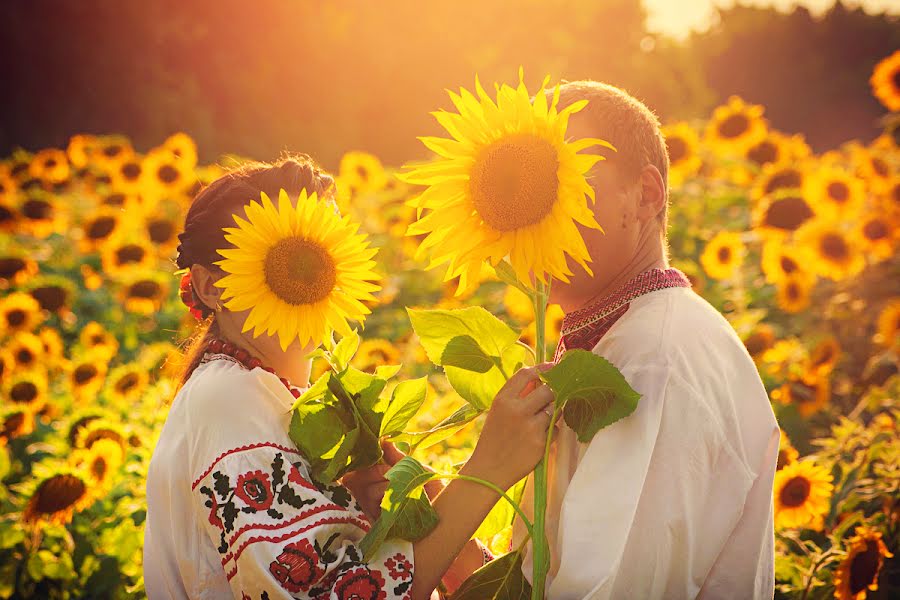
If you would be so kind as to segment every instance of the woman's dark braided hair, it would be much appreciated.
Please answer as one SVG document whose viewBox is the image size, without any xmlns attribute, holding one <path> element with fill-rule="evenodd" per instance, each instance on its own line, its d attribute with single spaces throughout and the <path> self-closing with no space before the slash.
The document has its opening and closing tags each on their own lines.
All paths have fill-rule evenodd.
<svg viewBox="0 0 900 600">
<path fill-rule="evenodd" d="M 281 188 L 294 198 L 304 189 L 310 194 L 315 192 L 320 198 L 333 193 L 334 179 L 319 167 L 308 154 L 285 155 L 274 163 L 246 163 L 226 173 L 199 191 L 194 198 L 185 218 L 183 231 L 179 235 L 176 263 L 178 269 L 187 269 L 196 264 L 202 265 L 214 273 L 223 271 L 214 263 L 222 258 L 216 250 L 228 247 L 223 228 L 235 226 L 234 215 L 244 216 L 244 207 L 254 200 L 258 201 L 263 191 L 276 202 Z M 201 321 L 195 332 L 184 344 L 180 385 L 184 384 L 201 361 L 206 343 L 219 334 L 212 307 L 206 306 L 197 295 L 192 286 L 188 286 L 186 303 Z"/>
</svg>

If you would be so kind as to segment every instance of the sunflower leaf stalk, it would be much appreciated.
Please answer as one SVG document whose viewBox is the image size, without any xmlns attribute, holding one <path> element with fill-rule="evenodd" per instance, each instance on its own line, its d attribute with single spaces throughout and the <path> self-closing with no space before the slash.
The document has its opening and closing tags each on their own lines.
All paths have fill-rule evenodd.
<svg viewBox="0 0 900 600">
<path fill-rule="evenodd" d="M 534 507 L 532 536 L 533 558 L 532 589 L 532 600 L 543 600 L 546 579 L 549 568 L 549 549 L 545 526 L 548 490 L 547 473 L 547 466 L 553 429 L 551 428 L 548 432 L 544 455 L 534 470 Z M 538 281 L 532 296 L 535 318 L 535 359 L 537 364 L 545 363 L 546 359 L 545 322 L 550 283 L 549 279 L 547 284 Z M 553 417 L 557 416 L 555 407 Z"/>
</svg>

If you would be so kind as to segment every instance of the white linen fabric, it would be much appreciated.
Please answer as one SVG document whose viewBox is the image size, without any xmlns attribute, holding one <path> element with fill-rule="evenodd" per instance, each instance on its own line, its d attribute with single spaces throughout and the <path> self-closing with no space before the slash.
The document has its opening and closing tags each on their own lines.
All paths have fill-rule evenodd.
<svg viewBox="0 0 900 600">
<path fill-rule="evenodd" d="M 357 544 L 371 525 L 347 489 L 337 484 L 325 486 L 313 482 L 306 463 L 288 435 L 293 397 L 276 376 L 260 368 L 249 369 L 225 354 L 208 354 L 175 397 L 150 462 L 147 483 L 147 518 L 145 526 L 144 577 L 149 599 L 231 598 L 248 599 L 307 598 L 338 600 L 361 597 L 388 600 L 407 598 L 413 571 L 413 555 L 411 543 L 393 539 L 384 544 L 372 560 L 364 564 Z"/>
<path fill-rule="evenodd" d="M 731 326 L 714 308 L 687 287 L 645 288 L 635 293 L 616 294 L 630 302 L 596 308 L 617 317 L 592 349 L 615 365 L 641 397 L 635 413 L 602 430 L 588 443 L 580 443 L 572 430 L 563 424 L 549 466 L 547 533 L 551 552 L 551 570 L 546 593 L 550 600 L 603 599 L 773 598 L 774 586 L 773 482 L 778 453 L 779 429 L 755 365 Z M 533 488 L 529 479 L 524 506 L 531 516 Z M 522 572 L 531 579 L 530 542 Z M 524 527 L 515 527 L 513 548 L 523 539 Z"/>
</svg>

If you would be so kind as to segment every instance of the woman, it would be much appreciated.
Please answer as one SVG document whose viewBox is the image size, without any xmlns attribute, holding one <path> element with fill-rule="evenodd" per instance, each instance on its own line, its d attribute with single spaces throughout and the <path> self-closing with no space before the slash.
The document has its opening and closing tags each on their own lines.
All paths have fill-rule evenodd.
<svg viewBox="0 0 900 600">
<path fill-rule="evenodd" d="M 276 337 L 241 332 L 249 311 L 236 312 L 223 308 L 215 281 L 225 273 L 212 263 L 220 258 L 215 250 L 228 247 L 222 228 L 235 225 L 232 217 L 263 192 L 274 198 L 283 187 L 294 199 L 302 188 L 327 200 L 333 189 L 333 180 L 306 157 L 284 159 L 273 165 L 256 164 L 228 173 L 198 193 L 187 215 L 177 260 L 178 268 L 190 268 L 183 296 L 201 323 L 188 352 L 188 363 L 151 460 L 148 473 L 144 563 L 145 585 L 149 598 L 320 598 L 324 599 L 421 600 L 429 598 L 442 579 L 460 582 L 487 559 L 471 536 L 499 497 L 491 490 L 468 481 L 454 480 L 432 500 L 441 521 L 431 533 L 419 541 L 388 540 L 367 563 L 357 545 L 377 516 L 384 487 L 384 465 L 344 477 L 344 485 L 321 486 L 313 482 L 307 465 L 287 434 L 294 398 L 309 385 L 310 348 L 292 344 L 283 352 Z M 545 408 L 554 399 L 548 387 L 539 384 L 536 368 L 519 370 L 498 394 L 473 455 L 461 472 L 507 488 L 530 472 L 541 457 L 550 419 Z M 386 456 L 394 462 L 396 451 Z"/>
</svg>

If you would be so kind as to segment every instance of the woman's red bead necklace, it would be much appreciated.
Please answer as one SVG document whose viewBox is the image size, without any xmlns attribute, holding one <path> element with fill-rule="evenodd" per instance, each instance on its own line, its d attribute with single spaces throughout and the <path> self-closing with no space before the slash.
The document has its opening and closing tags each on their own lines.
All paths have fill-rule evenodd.
<svg viewBox="0 0 900 600">
<path fill-rule="evenodd" d="M 232 343 L 219 339 L 213 339 L 207 343 L 205 351 L 214 354 L 225 354 L 235 359 L 247 368 L 251 370 L 258 367 L 277 376 L 278 375 L 273 368 L 263 365 L 257 357 L 251 357 L 249 353 L 245 350 L 236 346 Z M 281 382 L 295 398 L 299 397 L 304 391 L 304 390 L 292 384 L 287 378 L 279 376 Z"/>
</svg>

